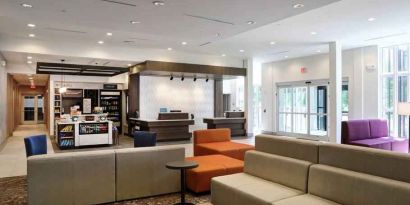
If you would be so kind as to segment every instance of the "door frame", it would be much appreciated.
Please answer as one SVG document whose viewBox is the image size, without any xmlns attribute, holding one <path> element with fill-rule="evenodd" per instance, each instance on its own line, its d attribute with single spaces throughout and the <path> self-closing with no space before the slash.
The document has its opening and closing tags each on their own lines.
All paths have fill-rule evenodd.
<svg viewBox="0 0 410 205">
<path fill-rule="evenodd" d="M 21 123 L 22 125 L 26 125 L 41 124 L 45 122 L 44 117 L 45 113 L 44 112 L 44 96 L 41 94 L 22 94 L 21 97 L 21 102 L 22 102 L 20 107 Z M 24 98 L 27 96 L 34 97 L 34 120 L 30 121 L 26 121 L 24 118 Z M 38 100 L 39 96 L 42 96 L 43 102 L 43 120 L 38 120 Z"/>
</svg>

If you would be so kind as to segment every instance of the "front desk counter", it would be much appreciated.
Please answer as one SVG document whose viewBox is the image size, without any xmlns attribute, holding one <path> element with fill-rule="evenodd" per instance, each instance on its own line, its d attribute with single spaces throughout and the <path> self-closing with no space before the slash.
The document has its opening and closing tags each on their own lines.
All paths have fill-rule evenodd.
<svg viewBox="0 0 410 205">
<path fill-rule="evenodd" d="M 207 129 L 227 128 L 231 129 L 231 136 L 246 136 L 246 130 L 245 128 L 246 118 L 241 117 L 239 118 L 228 118 L 220 117 L 218 118 L 205 118 L 204 117 L 203 122 L 207 124 Z"/>
<path fill-rule="evenodd" d="M 61 149 L 66 149 L 77 148 L 81 146 L 102 145 L 109 145 L 113 144 L 112 131 L 112 121 L 86 121 L 70 122 L 66 122 L 56 121 L 56 127 L 55 132 L 57 146 Z"/>
<path fill-rule="evenodd" d="M 188 119 L 179 119 L 157 120 L 146 120 L 138 118 L 129 118 L 129 133 L 132 133 L 132 128 L 137 127 L 137 130 L 142 131 L 148 131 L 157 133 L 157 141 L 163 141 L 184 140 L 189 140 L 192 136 L 189 130 L 189 125 L 194 125 L 194 120 Z"/>
</svg>

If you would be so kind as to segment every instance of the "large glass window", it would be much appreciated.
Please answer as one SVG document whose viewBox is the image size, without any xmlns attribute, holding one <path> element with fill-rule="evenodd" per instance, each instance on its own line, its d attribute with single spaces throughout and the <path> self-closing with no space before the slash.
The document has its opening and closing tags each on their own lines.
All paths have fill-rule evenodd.
<svg viewBox="0 0 410 205">
<path fill-rule="evenodd" d="M 405 138 L 409 137 L 408 128 L 408 116 L 397 115 L 397 104 L 401 102 L 409 102 L 409 75 L 410 77 L 409 68 L 409 45 L 402 45 L 400 46 L 396 46 L 384 48 L 382 50 L 382 62 L 381 85 L 382 105 L 382 117 L 388 120 L 389 130 L 390 135 Z"/>
</svg>

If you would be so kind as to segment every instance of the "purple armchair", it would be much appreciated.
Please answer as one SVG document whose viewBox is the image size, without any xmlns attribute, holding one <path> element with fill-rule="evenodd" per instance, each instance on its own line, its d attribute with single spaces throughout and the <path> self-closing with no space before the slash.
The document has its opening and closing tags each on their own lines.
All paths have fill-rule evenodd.
<svg viewBox="0 0 410 205">
<path fill-rule="evenodd" d="M 358 120 L 342 121 L 342 143 L 347 144 L 367 147 L 388 150 L 400 152 L 408 153 L 409 149 L 409 143 L 408 139 L 390 137 L 389 135 L 387 121 L 378 119 L 372 119 L 368 120 Z"/>
</svg>

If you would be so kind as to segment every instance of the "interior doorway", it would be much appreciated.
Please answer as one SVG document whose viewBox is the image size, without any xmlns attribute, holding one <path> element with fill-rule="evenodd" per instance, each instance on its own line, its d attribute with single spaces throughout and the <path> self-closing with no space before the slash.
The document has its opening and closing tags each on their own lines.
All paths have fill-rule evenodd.
<svg viewBox="0 0 410 205">
<path fill-rule="evenodd" d="M 43 124 L 44 122 L 44 99 L 43 95 L 22 95 L 22 100 L 21 117 L 22 121 L 21 124 Z"/>
</svg>

